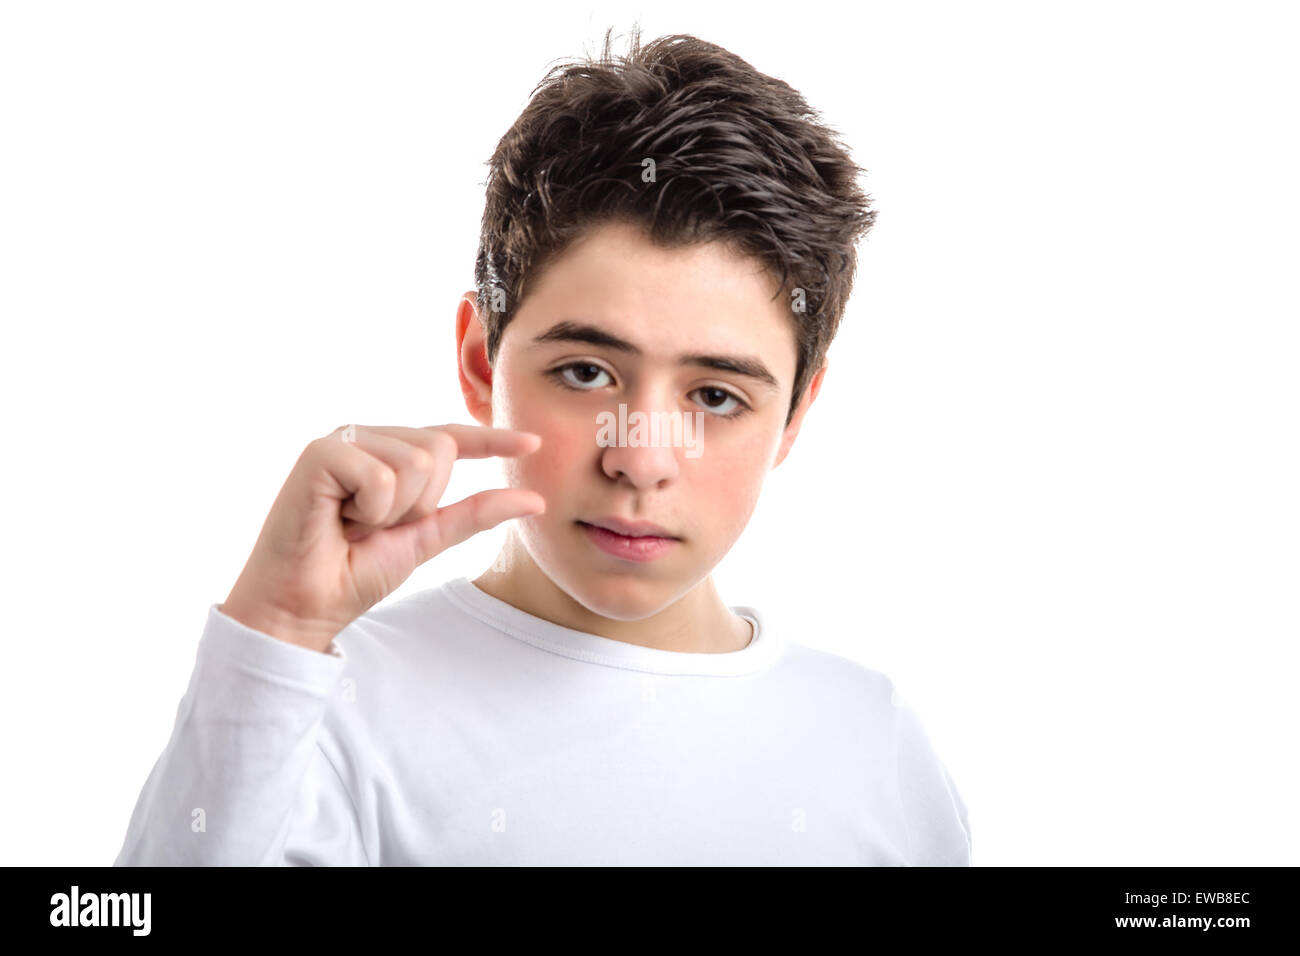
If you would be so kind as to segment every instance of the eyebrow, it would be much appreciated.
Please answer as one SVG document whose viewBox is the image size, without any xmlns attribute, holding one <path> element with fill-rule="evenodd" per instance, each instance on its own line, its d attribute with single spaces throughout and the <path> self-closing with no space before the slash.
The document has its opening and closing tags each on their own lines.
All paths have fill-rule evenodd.
<svg viewBox="0 0 1300 956">
<path fill-rule="evenodd" d="M 532 340 L 533 345 L 551 342 L 580 342 L 609 348 L 639 357 L 644 353 L 634 344 L 594 325 L 562 320 Z M 762 361 L 751 356 L 687 353 L 677 355 L 677 364 L 684 366 L 697 366 L 735 373 L 755 380 L 770 390 L 779 391 L 781 385 Z"/>
</svg>

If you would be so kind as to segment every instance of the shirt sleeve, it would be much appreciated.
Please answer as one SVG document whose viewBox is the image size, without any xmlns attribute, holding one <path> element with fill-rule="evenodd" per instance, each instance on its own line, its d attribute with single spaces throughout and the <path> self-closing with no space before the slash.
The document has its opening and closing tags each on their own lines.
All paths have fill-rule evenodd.
<svg viewBox="0 0 1300 956">
<path fill-rule="evenodd" d="M 296 646 L 245 626 L 222 613 L 211 604 L 189 685 L 180 703 L 171 737 L 143 786 L 114 866 L 368 865 L 353 800 L 319 742 L 330 696 L 338 685 L 346 656 L 332 643 L 327 654 Z"/>
<path fill-rule="evenodd" d="M 900 701 L 897 705 L 897 746 L 899 791 L 907 833 L 908 866 L 971 866 L 972 846 L 968 810 L 951 775 L 937 754 L 919 718 L 910 705 Z"/>
</svg>

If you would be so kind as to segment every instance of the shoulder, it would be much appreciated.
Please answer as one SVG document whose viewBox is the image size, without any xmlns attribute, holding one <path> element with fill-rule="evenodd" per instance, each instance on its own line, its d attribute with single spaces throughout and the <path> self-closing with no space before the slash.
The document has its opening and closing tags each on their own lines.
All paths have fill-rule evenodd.
<svg viewBox="0 0 1300 956">
<path fill-rule="evenodd" d="M 805 688 L 810 701 L 854 722 L 860 732 L 856 739 L 864 762 L 886 777 L 889 787 L 895 791 L 902 830 L 899 839 L 906 847 L 906 861 L 911 866 L 970 866 L 971 838 L 967 806 L 920 716 L 890 675 L 842 656 L 789 642 L 781 663 L 792 683 Z"/>
<path fill-rule="evenodd" d="M 466 623 L 459 607 L 447 599 L 445 585 L 423 589 L 377 605 L 356 619 L 338 635 L 335 642 L 345 658 L 357 665 L 383 658 L 402 660 L 415 654 L 421 649 L 436 645 L 440 639 L 451 638 L 465 631 Z"/>
<path fill-rule="evenodd" d="M 779 665 L 784 675 L 808 687 L 810 691 L 842 700 L 849 700 L 878 717 L 883 714 L 889 714 L 902 701 L 893 680 L 883 672 L 846 657 L 788 640 Z"/>
<path fill-rule="evenodd" d="M 443 587 L 430 587 L 385 601 L 358 617 L 337 635 L 334 643 L 343 661 L 339 679 L 349 705 L 345 710 L 353 719 L 374 718 L 437 696 L 447 700 L 450 689 L 491 679 L 491 657 L 483 652 L 484 629 L 446 597 Z"/>
<path fill-rule="evenodd" d="M 428 724 L 431 701 L 447 701 L 476 683 L 485 672 L 464 649 L 470 645 L 466 622 L 437 586 L 389 599 L 358 617 L 336 636 L 334 644 L 342 661 L 321 732 L 322 746 L 334 762 L 362 763 L 375 748 L 375 740 L 409 732 L 412 725 Z"/>
<path fill-rule="evenodd" d="M 971 866 L 972 841 L 968 809 L 955 781 L 915 709 L 899 696 L 895 709 L 895 754 L 899 795 L 906 822 L 911 865 L 938 866 Z"/>
</svg>

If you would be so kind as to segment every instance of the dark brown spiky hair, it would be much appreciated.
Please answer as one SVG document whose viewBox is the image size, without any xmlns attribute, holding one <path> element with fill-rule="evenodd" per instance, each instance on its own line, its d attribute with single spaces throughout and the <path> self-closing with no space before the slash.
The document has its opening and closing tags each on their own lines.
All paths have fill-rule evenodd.
<svg viewBox="0 0 1300 956">
<path fill-rule="evenodd" d="M 533 283 L 586 229 L 615 220 L 640 224 L 652 242 L 667 248 L 714 241 L 759 261 L 779 282 L 795 325 L 797 368 L 786 425 L 825 356 L 849 299 L 857 266 L 856 241 L 870 229 L 876 216 L 856 179 L 863 171 L 798 92 L 721 47 L 688 35 L 665 36 L 642 48 L 638 29 L 632 30 L 628 54 L 614 58 L 608 30 L 601 55 L 553 67 L 533 91 L 530 102 L 498 144 L 490 160 L 475 276 L 479 314 L 483 317 L 488 361 L 494 365 L 504 331 L 523 301 L 526 279 Z"/>
</svg>

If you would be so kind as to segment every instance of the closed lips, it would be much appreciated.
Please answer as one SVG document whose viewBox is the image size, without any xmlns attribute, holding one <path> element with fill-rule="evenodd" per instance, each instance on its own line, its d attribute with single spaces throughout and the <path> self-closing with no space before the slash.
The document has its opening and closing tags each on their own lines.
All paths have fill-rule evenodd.
<svg viewBox="0 0 1300 956">
<path fill-rule="evenodd" d="M 629 522 L 618 519 L 599 519 L 581 520 L 577 523 L 598 527 L 616 534 L 631 538 L 644 537 L 659 537 L 677 540 L 681 540 L 662 527 L 648 522 Z"/>
</svg>

